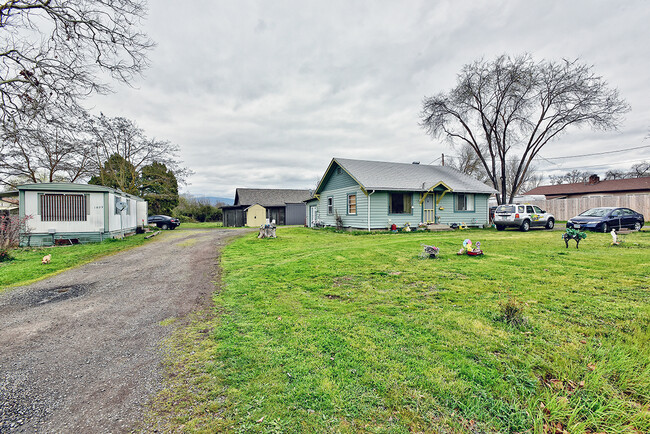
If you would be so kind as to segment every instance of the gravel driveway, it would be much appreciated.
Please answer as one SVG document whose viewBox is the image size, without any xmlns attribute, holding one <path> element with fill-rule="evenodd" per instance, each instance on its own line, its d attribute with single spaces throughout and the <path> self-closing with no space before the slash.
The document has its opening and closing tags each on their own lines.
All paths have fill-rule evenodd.
<svg viewBox="0 0 650 434">
<path fill-rule="evenodd" d="M 142 418 L 142 407 L 160 387 L 163 375 L 160 343 L 172 331 L 159 323 L 170 318 L 179 318 L 210 303 L 216 277 L 219 250 L 231 237 L 241 234 L 246 230 L 178 230 L 165 232 L 144 246 L 104 258 L 31 285 L 10 290 L 0 297 L 0 432 L 127 432 Z"/>
</svg>

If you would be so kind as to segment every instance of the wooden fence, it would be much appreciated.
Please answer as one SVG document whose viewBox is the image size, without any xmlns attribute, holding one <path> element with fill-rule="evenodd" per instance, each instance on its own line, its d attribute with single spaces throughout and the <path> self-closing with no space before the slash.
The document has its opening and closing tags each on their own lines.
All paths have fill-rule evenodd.
<svg viewBox="0 0 650 434">
<path fill-rule="evenodd" d="M 557 220 L 564 221 L 581 213 L 589 208 L 610 206 L 619 207 L 626 207 L 643 214 L 646 222 L 650 222 L 650 194 L 636 194 L 638 195 L 616 196 L 595 196 L 579 198 L 556 199 L 532 201 L 531 203 L 553 214 Z"/>
</svg>

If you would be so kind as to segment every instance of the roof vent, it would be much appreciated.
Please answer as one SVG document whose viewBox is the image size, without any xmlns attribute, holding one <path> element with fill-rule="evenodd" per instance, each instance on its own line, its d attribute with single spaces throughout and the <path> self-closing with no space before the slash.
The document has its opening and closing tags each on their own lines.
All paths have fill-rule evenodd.
<svg viewBox="0 0 650 434">
<path fill-rule="evenodd" d="M 421 164 L 420 163 L 419 161 L 413 161 L 412 164 L 417 165 Z"/>
</svg>

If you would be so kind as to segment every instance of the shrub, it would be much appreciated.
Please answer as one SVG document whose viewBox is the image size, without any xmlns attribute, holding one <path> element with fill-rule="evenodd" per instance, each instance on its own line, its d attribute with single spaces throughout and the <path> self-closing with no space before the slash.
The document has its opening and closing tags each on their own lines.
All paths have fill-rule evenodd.
<svg viewBox="0 0 650 434">
<path fill-rule="evenodd" d="M 11 259 L 10 250 L 18 246 L 20 242 L 20 237 L 21 231 L 26 234 L 28 231 L 27 221 L 32 217 L 31 216 L 27 216 L 21 219 L 19 216 L 13 215 L 0 215 L 0 262 L 6 261 Z"/>
</svg>

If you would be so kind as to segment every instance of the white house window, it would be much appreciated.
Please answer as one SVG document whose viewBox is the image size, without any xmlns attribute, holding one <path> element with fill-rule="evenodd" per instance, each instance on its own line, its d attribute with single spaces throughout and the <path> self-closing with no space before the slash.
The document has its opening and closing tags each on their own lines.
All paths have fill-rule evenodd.
<svg viewBox="0 0 650 434">
<path fill-rule="evenodd" d="M 333 210 L 333 197 L 328 197 L 327 200 L 327 213 L 328 215 L 332 215 L 334 211 Z"/>
<path fill-rule="evenodd" d="M 412 214 L 412 193 L 389 193 L 389 214 Z"/>
<path fill-rule="evenodd" d="M 474 194 L 458 193 L 456 196 L 456 211 L 474 211 Z"/>
<path fill-rule="evenodd" d="M 87 196 L 80 194 L 42 194 L 40 198 L 41 221 L 87 221 L 87 212 L 89 208 L 87 202 Z"/>
<path fill-rule="evenodd" d="M 351 194 L 349 195 L 348 196 L 348 214 L 356 214 L 356 194 Z"/>
</svg>

